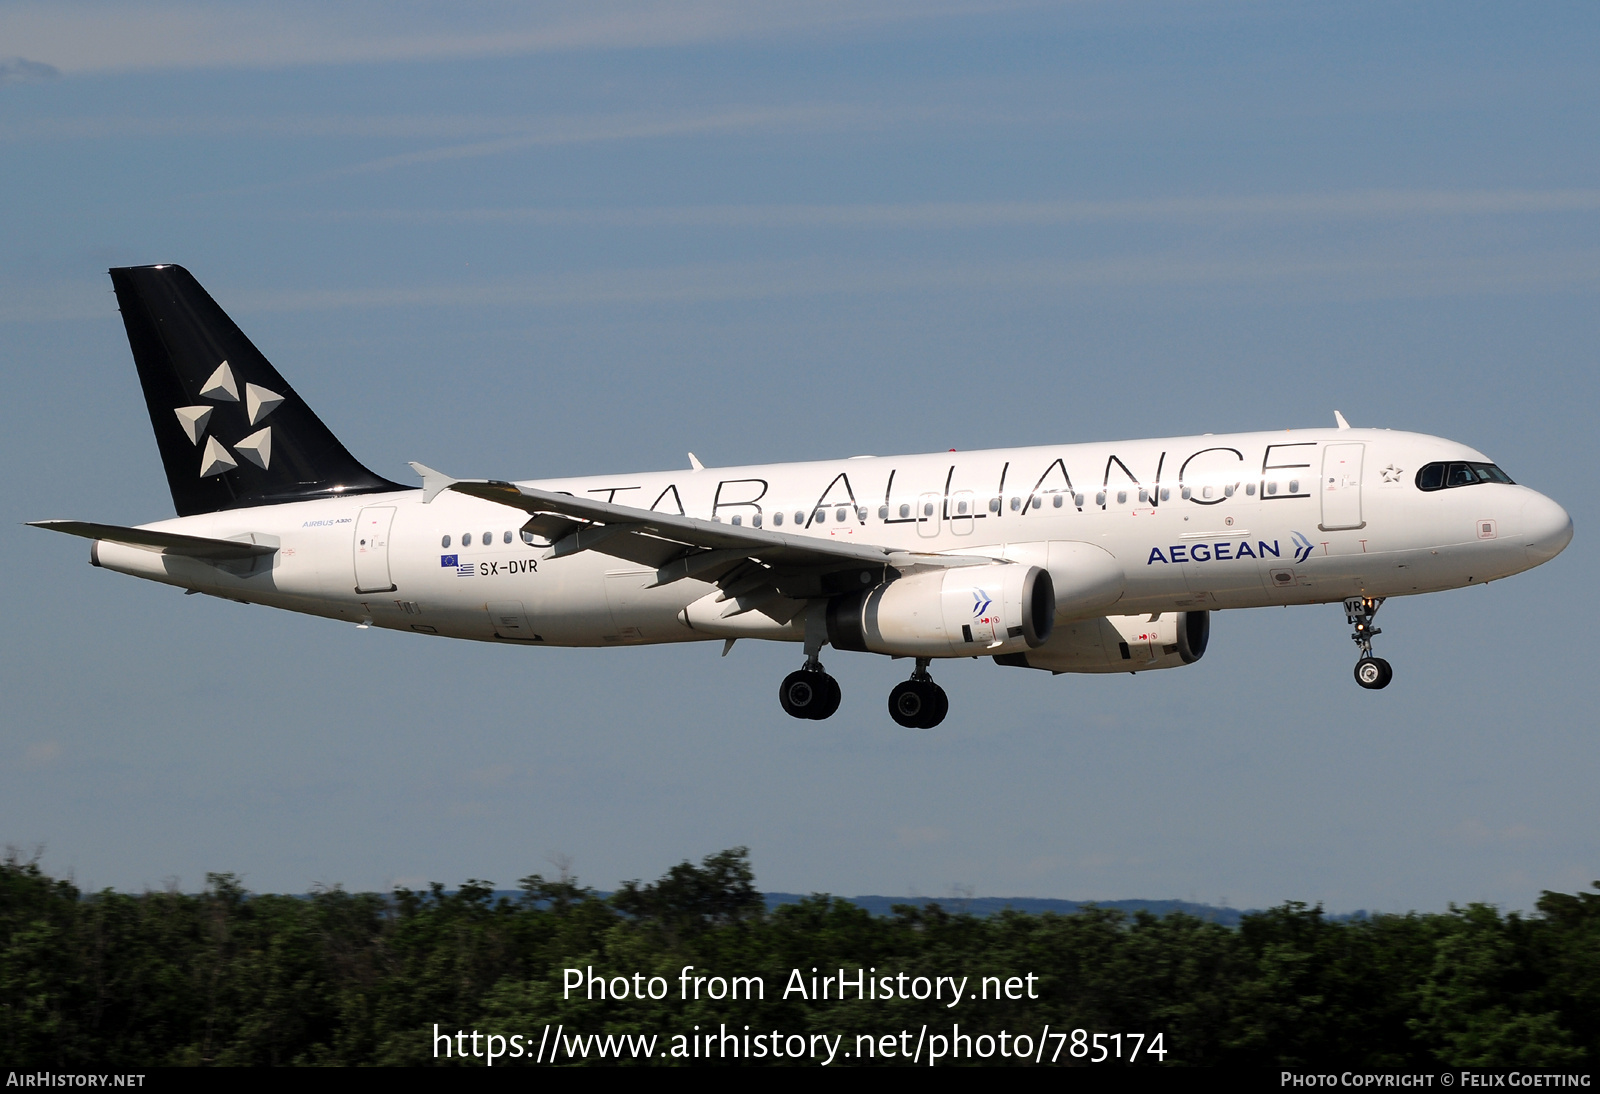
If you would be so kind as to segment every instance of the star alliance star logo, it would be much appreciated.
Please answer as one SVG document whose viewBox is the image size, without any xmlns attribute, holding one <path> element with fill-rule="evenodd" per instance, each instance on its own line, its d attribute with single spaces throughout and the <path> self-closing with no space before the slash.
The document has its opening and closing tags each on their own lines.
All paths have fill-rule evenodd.
<svg viewBox="0 0 1600 1094">
<path fill-rule="evenodd" d="M 1381 471 L 1382 478 L 1384 483 L 1398 483 L 1404 471 L 1391 463 Z"/>
<path fill-rule="evenodd" d="M 175 413 L 188 439 L 198 447 L 205 438 L 200 471 L 201 478 L 222 474 L 239 466 L 226 447 L 213 436 L 204 436 L 214 407 L 198 405 L 175 408 Z M 269 468 L 271 456 L 271 428 L 265 427 L 234 443 L 234 453 L 264 470 Z M 201 397 L 217 402 L 239 402 L 238 387 L 228 362 L 224 360 L 206 381 L 200 392 Z M 255 426 L 283 403 L 284 397 L 261 386 L 247 383 L 245 387 L 245 406 L 249 424 Z"/>
</svg>

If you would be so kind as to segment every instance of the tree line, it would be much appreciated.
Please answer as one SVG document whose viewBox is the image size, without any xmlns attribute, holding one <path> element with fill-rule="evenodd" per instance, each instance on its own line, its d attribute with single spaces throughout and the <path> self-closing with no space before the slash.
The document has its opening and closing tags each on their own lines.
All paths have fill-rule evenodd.
<svg viewBox="0 0 1600 1094">
<path fill-rule="evenodd" d="M 1075 915 L 1005 913 L 980 917 L 906 904 L 885 918 L 823 894 L 768 911 L 743 848 L 736 847 L 603 897 L 569 877 L 528 876 L 513 899 L 483 881 L 382 894 L 326 889 L 303 896 L 249 894 L 233 874 L 210 874 L 204 892 L 85 893 L 12 852 L 0 865 L 0 1059 L 17 1068 L 122 1069 L 167 1065 L 435 1064 L 433 1029 L 533 1033 L 548 1024 L 586 1033 L 681 1035 L 694 1026 L 846 1035 L 961 1024 L 968 1033 L 1040 1030 L 1162 1034 L 1166 1064 L 1362 1068 L 1580 1065 L 1600 1058 L 1600 894 L 1544 892 L 1530 916 L 1476 903 L 1441 913 L 1332 918 L 1298 901 L 1246 916 L 1233 928 L 1183 913 L 1133 916 L 1092 906 Z M 918 976 L 1033 977 L 1038 998 L 998 999 L 953 1009 L 943 999 L 808 999 L 780 993 L 793 970 Z M 597 975 L 661 977 L 672 989 L 661 999 L 562 998 L 565 968 L 594 969 Z M 680 999 L 679 973 L 691 964 L 700 975 L 763 977 L 764 998 Z"/>
</svg>

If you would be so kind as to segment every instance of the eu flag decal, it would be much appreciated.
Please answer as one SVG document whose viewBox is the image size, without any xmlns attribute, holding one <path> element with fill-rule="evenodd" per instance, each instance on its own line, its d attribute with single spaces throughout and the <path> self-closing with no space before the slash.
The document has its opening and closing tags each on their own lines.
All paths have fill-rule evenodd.
<svg viewBox="0 0 1600 1094">
<path fill-rule="evenodd" d="M 441 567 L 454 568 L 458 566 L 458 556 L 453 554 L 441 556 Z"/>
</svg>

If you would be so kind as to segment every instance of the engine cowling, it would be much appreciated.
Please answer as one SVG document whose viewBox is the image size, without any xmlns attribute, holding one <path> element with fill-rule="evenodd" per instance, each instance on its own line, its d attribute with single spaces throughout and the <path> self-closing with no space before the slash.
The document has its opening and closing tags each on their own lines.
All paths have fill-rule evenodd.
<svg viewBox="0 0 1600 1094">
<path fill-rule="evenodd" d="M 1178 667 L 1196 662 L 1204 655 L 1209 641 L 1209 611 L 1198 611 L 1102 617 L 1058 625 L 1048 642 L 1037 648 L 996 656 L 996 663 L 1063 673 L 1137 672 Z"/>
<path fill-rule="evenodd" d="M 931 571 L 898 578 L 863 591 L 832 598 L 827 609 L 828 641 L 837 649 L 923 657 L 972 656 L 1018 652 L 1043 646 L 1051 635 L 1056 607 L 1050 572 L 1036 566 L 997 563 Z"/>
</svg>

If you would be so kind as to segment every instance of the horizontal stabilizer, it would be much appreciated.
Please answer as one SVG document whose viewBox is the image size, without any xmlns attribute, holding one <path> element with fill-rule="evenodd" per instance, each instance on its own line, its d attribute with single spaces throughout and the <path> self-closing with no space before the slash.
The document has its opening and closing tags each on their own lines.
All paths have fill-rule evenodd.
<svg viewBox="0 0 1600 1094">
<path fill-rule="evenodd" d="M 66 520 L 27 522 L 33 526 L 94 540 L 101 540 L 211 561 L 242 560 L 271 555 L 277 550 L 276 546 L 230 539 L 214 539 L 154 530 Z"/>
</svg>

